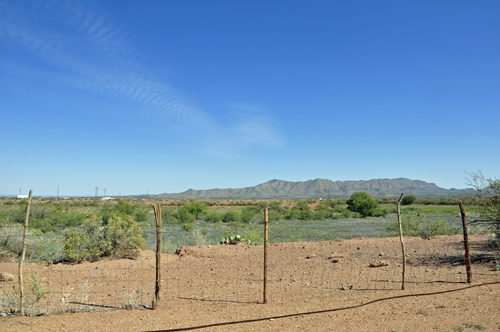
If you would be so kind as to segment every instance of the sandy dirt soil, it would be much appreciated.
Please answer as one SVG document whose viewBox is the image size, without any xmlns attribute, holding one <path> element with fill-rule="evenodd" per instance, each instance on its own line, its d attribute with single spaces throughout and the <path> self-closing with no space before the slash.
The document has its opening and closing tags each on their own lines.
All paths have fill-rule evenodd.
<svg viewBox="0 0 500 332">
<path fill-rule="evenodd" d="M 42 265 L 25 263 L 23 271 L 34 275 L 50 293 L 27 311 L 38 316 L 0 318 L 0 331 L 156 331 L 160 330 L 255 331 L 498 331 L 500 327 L 500 272 L 494 269 L 496 254 L 487 249 L 488 235 L 471 236 L 471 251 L 473 263 L 473 281 L 467 285 L 463 254 L 461 236 L 441 236 L 426 240 L 415 238 L 405 239 L 408 264 L 406 274 L 405 290 L 401 290 L 402 254 L 398 238 L 372 239 L 355 239 L 337 242 L 331 241 L 314 243 L 300 242 L 269 245 L 268 287 L 267 304 L 263 304 L 263 259 L 262 246 L 232 245 L 182 247 L 176 255 L 162 255 L 162 297 L 160 307 L 156 310 L 149 309 L 154 292 L 155 258 L 154 252 L 146 250 L 138 260 L 111 260 L 71 265 L 67 264 Z M 0 283 L 0 298 L 13 300 L 10 283 Z M 0 271 L 16 274 L 18 265 L 14 263 L 1 263 Z M 59 314 L 43 315 L 51 311 Z"/>
</svg>

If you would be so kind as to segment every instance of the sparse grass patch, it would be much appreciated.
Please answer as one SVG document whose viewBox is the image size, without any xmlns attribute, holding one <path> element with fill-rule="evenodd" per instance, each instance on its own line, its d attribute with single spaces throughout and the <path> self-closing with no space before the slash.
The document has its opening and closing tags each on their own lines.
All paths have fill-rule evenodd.
<svg viewBox="0 0 500 332">
<path fill-rule="evenodd" d="M 479 324 L 474 324 L 464 323 L 464 326 L 468 328 L 473 328 L 479 330 L 486 330 L 487 328 Z"/>
</svg>

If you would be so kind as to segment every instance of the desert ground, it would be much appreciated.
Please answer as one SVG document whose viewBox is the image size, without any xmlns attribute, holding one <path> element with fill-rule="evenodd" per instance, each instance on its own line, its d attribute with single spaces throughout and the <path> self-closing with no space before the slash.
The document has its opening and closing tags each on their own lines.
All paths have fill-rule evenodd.
<svg viewBox="0 0 500 332">
<path fill-rule="evenodd" d="M 27 277 L 34 277 L 48 293 L 46 297 L 30 304 L 26 310 L 31 316 L 4 315 L 0 320 L 0 331 L 182 331 L 190 330 L 219 331 L 472 331 L 480 330 L 493 331 L 500 329 L 500 271 L 494 270 L 498 253 L 487 248 L 488 235 L 471 235 L 472 283 L 468 283 L 464 262 L 462 237 L 458 235 L 433 237 L 429 239 L 405 238 L 407 261 L 404 290 L 402 290 L 402 256 L 399 238 L 363 238 L 339 241 L 276 243 L 269 245 L 266 304 L 263 303 L 263 246 L 222 245 L 183 247 L 175 254 L 162 254 L 162 285 L 160 306 L 155 310 L 150 309 L 155 283 L 155 252 L 146 249 L 136 260 L 106 260 L 76 264 L 25 264 L 23 270 Z M 12 283 L 0 283 L 4 311 L 12 297 Z M 0 272 L 18 273 L 17 263 L 1 263 Z"/>
</svg>

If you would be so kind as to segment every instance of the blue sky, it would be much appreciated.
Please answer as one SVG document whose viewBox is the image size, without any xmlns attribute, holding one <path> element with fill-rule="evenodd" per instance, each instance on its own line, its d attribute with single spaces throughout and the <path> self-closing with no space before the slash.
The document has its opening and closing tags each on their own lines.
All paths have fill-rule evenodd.
<svg viewBox="0 0 500 332">
<path fill-rule="evenodd" d="M 217 1 L 0 1 L 0 194 L 14 194 L 34 188 L 34 195 L 55 195 L 59 185 L 61 195 L 94 195 L 96 186 L 109 195 L 175 193 L 189 189 L 242 188 L 275 179 L 298 181 L 320 178 L 335 180 L 364 180 L 402 177 L 432 182 L 443 188 L 466 188 L 465 171 L 480 170 L 489 177 L 500 176 L 500 137 L 498 129 L 500 114 L 500 2 L 496 1 Z"/>
</svg>

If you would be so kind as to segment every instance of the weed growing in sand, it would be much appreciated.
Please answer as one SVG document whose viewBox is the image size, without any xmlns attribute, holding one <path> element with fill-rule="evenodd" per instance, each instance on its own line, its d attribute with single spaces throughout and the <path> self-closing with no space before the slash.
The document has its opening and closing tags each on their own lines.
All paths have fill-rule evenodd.
<svg viewBox="0 0 500 332">
<path fill-rule="evenodd" d="M 39 280 L 36 279 L 32 270 L 31 274 L 31 278 L 29 278 L 30 282 L 30 288 L 31 294 L 35 297 L 35 301 L 37 302 L 42 299 L 46 297 L 51 291 L 49 290 L 45 290 L 42 285 L 42 284 L 46 278 L 43 278 Z"/>
</svg>

